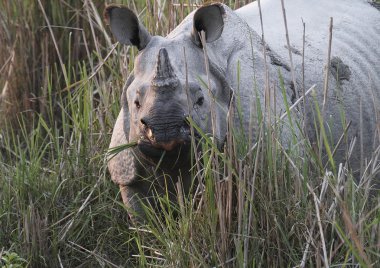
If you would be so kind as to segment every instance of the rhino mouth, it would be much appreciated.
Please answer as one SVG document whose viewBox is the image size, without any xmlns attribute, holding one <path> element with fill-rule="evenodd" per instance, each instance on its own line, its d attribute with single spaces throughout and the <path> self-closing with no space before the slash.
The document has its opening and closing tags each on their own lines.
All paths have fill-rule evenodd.
<svg viewBox="0 0 380 268">
<path fill-rule="evenodd" d="M 191 141 L 191 137 L 190 130 L 189 126 L 184 125 L 179 128 L 173 130 L 169 130 L 163 133 L 156 133 L 153 128 L 145 127 L 143 130 L 143 134 L 140 139 L 138 143 L 146 143 L 158 149 L 162 149 L 166 151 L 171 151 L 179 145 L 185 144 Z"/>
<path fill-rule="evenodd" d="M 168 156 L 178 156 L 179 153 L 188 147 L 189 143 L 188 143 L 181 141 L 174 141 L 166 143 L 154 143 L 154 144 L 149 141 L 145 140 L 139 140 L 138 143 L 138 148 L 140 152 L 149 157 L 156 158 L 160 158 L 163 154 L 164 153 Z"/>
<path fill-rule="evenodd" d="M 166 134 L 161 133 L 157 134 L 152 129 L 147 127 L 143 129 L 143 133 L 138 141 L 138 147 L 142 153 L 148 156 L 155 157 L 160 157 L 164 152 L 168 155 L 174 155 L 178 156 L 179 152 L 187 152 L 191 144 L 192 137 L 189 125 L 184 125 Z M 194 133 L 195 140 L 199 140 L 199 135 L 196 133 Z"/>
<path fill-rule="evenodd" d="M 138 141 L 138 145 L 143 146 L 152 147 L 158 150 L 170 152 L 177 148 L 179 146 L 188 144 L 187 143 L 187 141 L 182 139 L 170 140 L 172 141 L 164 142 L 160 142 L 152 141 L 148 139 L 141 139 Z"/>
</svg>

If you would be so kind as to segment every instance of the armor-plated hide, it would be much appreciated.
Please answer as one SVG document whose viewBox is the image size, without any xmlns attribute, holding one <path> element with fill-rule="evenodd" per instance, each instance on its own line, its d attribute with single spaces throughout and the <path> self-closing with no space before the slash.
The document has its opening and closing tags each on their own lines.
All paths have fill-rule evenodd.
<svg viewBox="0 0 380 268">
<path fill-rule="evenodd" d="M 337 143 L 347 123 L 352 121 L 347 136 L 337 152 L 336 162 L 346 161 L 345 149 L 355 137 L 359 142 L 355 145 L 364 152 L 349 159 L 354 171 L 360 167 L 379 143 L 379 128 L 380 70 L 380 12 L 364 1 L 293 0 L 285 2 L 295 71 L 296 85 L 293 85 L 280 1 L 261 1 L 263 11 L 265 46 L 262 37 L 257 1 L 234 12 L 224 4 L 214 4 L 200 8 L 185 18 L 183 22 L 166 37 L 151 36 L 129 9 L 118 6 L 108 6 L 104 14 L 116 38 L 122 43 L 135 45 L 140 51 L 136 58 L 133 72 L 127 81 L 122 98 L 122 109 L 116 122 L 110 147 L 136 141 L 138 146 L 121 152 L 109 160 L 109 168 L 113 181 L 120 185 L 124 203 L 143 216 L 140 200 L 154 203 L 154 196 L 168 191 L 174 201 L 175 183 L 181 178 L 185 192 L 189 190 L 192 180 L 190 173 L 191 164 L 190 132 L 187 120 L 188 115 L 205 133 L 213 134 L 218 147 L 222 147 L 227 131 L 227 114 L 234 109 L 236 128 L 242 125 L 247 138 L 252 136 L 254 142 L 258 134 L 258 110 L 268 110 L 276 116 L 284 113 L 302 91 L 316 85 L 316 101 L 322 104 L 325 65 L 327 58 L 329 16 L 334 16 L 333 46 L 328 78 L 329 88 L 326 106 L 326 128 L 333 143 Z M 286 121 L 281 126 L 281 142 L 284 147 L 302 146 L 302 135 L 299 129 L 291 127 Z M 316 142 L 314 99 L 308 98 L 306 129 L 311 143 Z M 305 79 L 302 78 L 302 19 L 306 22 L 305 65 Z M 202 42 L 198 34 L 205 31 L 207 54 L 205 58 Z M 290 116 L 303 120 L 301 115 L 295 108 Z M 281 76 L 285 89 L 285 98 L 282 97 Z M 296 144 L 292 144 L 292 135 L 299 137 Z M 270 101 L 264 102 L 269 93 L 272 97 Z M 242 114 L 238 114 L 237 103 Z M 212 124 L 212 116 L 216 124 Z"/>
</svg>

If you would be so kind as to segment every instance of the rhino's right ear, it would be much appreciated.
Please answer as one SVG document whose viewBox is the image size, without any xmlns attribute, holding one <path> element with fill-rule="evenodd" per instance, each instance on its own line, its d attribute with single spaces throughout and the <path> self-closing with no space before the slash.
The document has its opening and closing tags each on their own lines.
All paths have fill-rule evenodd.
<svg viewBox="0 0 380 268">
<path fill-rule="evenodd" d="M 139 21 L 135 13 L 128 8 L 124 6 L 116 5 L 108 5 L 104 11 L 104 17 L 107 23 L 110 27 L 112 32 L 116 38 L 121 44 L 130 45 L 134 45 L 140 50 L 144 49 L 151 39 L 151 35 Z"/>
<path fill-rule="evenodd" d="M 193 28 L 191 33 L 193 41 L 197 46 L 202 47 L 201 39 L 199 35 L 201 31 L 205 31 L 206 43 L 212 42 L 218 39 L 221 35 L 223 31 L 224 25 L 224 21 L 225 11 L 222 5 L 218 3 L 209 5 L 205 6 L 198 9 L 195 13 L 193 17 Z"/>
</svg>

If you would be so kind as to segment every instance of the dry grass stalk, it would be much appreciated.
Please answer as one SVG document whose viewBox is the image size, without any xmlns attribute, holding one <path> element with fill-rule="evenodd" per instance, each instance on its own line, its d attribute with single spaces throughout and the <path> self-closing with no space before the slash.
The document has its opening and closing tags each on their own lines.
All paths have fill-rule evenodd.
<svg viewBox="0 0 380 268">
<path fill-rule="evenodd" d="M 105 264 L 106 264 L 110 267 L 114 267 L 118 268 L 121 267 L 117 265 L 104 258 L 104 257 L 91 250 L 89 250 L 86 248 L 71 241 L 69 241 L 68 244 L 71 247 L 75 250 L 78 250 L 83 251 L 89 254 L 94 256 L 94 257 L 98 259 Z"/>
<path fill-rule="evenodd" d="M 349 231 L 349 236 L 350 236 L 359 252 L 360 256 L 364 261 L 367 267 L 372 267 L 371 262 L 365 252 L 364 248 L 365 248 L 360 241 L 358 234 L 355 229 L 356 229 L 354 224 L 352 223 L 351 218 L 351 217 L 345 203 L 341 202 L 339 203 L 343 214 L 343 219 L 346 227 Z"/>
<path fill-rule="evenodd" d="M 284 4 L 284 0 L 281 0 L 282 11 L 283 15 L 285 29 L 287 45 L 288 50 L 289 54 L 289 58 L 291 67 L 291 71 L 293 86 L 293 94 L 296 99 L 298 99 L 299 95 L 297 90 L 297 86 L 295 77 L 295 73 L 292 56 L 291 47 L 289 39 L 288 27 L 287 26 L 286 13 Z"/>
<path fill-rule="evenodd" d="M 190 125 L 191 143 L 192 143 L 193 153 L 195 159 L 195 163 L 197 168 L 196 170 L 195 177 L 199 183 L 198 188 L 201 184 L 201 178 L 200 174 L 201 168 L 199 156 L 197 148 L 196 139 L 195 141 L 194 127 L 191 123 Z M 189 117 L 191 114 L 191 110 L 190 112 L 191 106 L 191 102 L 189 94 L 189 89 L 188 72 L 188 68 L 186 52 L 186 48 L 184 46 L 183 51 L 184 55 L 185 71 L 185 89 L 187 97 L 188 109 L 188 113 Z"/>
<path fill-rule="evenodd" d="M 6 79 L 5 83 L 0 95 L 0 105 L 2 101 L 7 99 L 9 84 L 9 80 L 11 77 L 13 73 L 14 63 L 15 56 L 15 52 L 14 47 L 11 52 L 11 54 L 2 67 L 0 71 L 0 72 L 9 64 L 8 73 L 7 71 Z"/>
<path fill-rule="evenodd" d="M 324 126 L 323 128 L 326 108 L 329 81 L 330 69 L 331 56 L 332 40 L 333 23 L 333 19 L 331 16 L 330 20 L 329 31 L 329 38 L 328 51 L 327 60 L 325 68 L 324 87 L 324 91 L 321 116 L 320 129 L 319 151 L 319 156 L 321 160 L 322 158 L 323 138 L 323 132 Z"/>
<path fill-rule="evenodd" d="M 246 177 L 248 178 L 250 183 L 245 184 L 249 187 L 249 185 L 251 186 L 248 190 L 250 194 L 249 210 L 247 226 L 245 228 L 246 230 L 244 242 L 244 267 L 248 266 L 249 241 L 250 233 L 250 229 L 254 220 L 253 215 L 254 217 L 253 210 L 254 203 L 253 201 L 255 197 L 255 186 L 259 165 L 259 161 L 261 158 L 261 148 L 263 141 L 262 137 L 263 135 L 263 125 L 261 125 L 260 130 L 258 137 L 258 145 L 255 158 L 254 169 L 253 173 L 252 178 Z"/>
<path fill-rule="evenodd" d="M 303 132 L 306 138 L 307 140 L 308 138 L 308 134 L 306 130 L 307 123 L 307 115 L 306 113 L 307 101 L 305 97 L 305 39 L 306 25 L 304 21 L 302 20 L 303 29 L 302 50 L 302 86 L 303 106 L 303 119 L 302 126 Z"/>
<path fill-rule="evenodd" d="M 324 233 L 322 225 L 322 223 L 320 215 L 320 203 L 316 195 L 312 191 L 315 207 L 315 209 L 317 217 L 317 222 L 319 229 L 322 246 L 323 252 L 323 257 L 324 267 L 330 267 L 329 265 L 329 261 L 327 256 L 326 241 L 325 243 Z"/>
<path fill-rule="evenodd" d="M 62 72 L 64 76 L 66 83 L 68 84 L 69 82 L 65 66 L 61 56 L 61 54 L 55 38 L 50 22 L 46 14 L 43 6 L 41 2 L 41 0 L 38 0 L 38 3 L 41 9 L 43 15 L 47 24 L 53 43 L 55 47 L 56 51 L 61 67 Z"/>
</svg>

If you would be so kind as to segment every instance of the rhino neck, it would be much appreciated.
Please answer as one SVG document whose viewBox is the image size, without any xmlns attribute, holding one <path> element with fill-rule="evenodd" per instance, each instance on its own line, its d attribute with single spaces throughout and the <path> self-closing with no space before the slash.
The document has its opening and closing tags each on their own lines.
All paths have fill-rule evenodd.
<svg viewBox="0 0 380 268">
<path fill-rule="evenodd" d="M 163 211 L 159 201 L 158 196 L 168 198 L 173 203 L 177 203 L 178 199 L 177 193 L 178 191 L 178 184 L 179 182 L 184 195 L 187 196 L 190 192 L 190 190 L 197 187 L 191 187 L 194 181 L 189 171 L 190 168 L 184 169 L 171 169 L 167 170 L 159 169 L 153 165 L 143 165 L 139 160 L 135 158 L 135 165 L 134 163 L 135 170 L 133 183 L 121 187 L 121 193 L 125 206 L 135 212 L 129 214 L 134 223 L 143 223 L 147 220 L 144 208 L 144 206 L 152 206 L 157 214 Z"/>
<path fill-rule="evenodd" d="M 154 196 L 166 194 L 166 191 L 172 195 L 177 192 L 176 183 L 180 181 L 185 194 L 189 193 L 190 187 L 194 181 L 190 171 L 192 166 L 191 155 L 189 151 L 185 152 L 176 159 L 175 159 L 173 155 L 164 156 L 160 159 L 156 158 L 147 158 L 146 156 L 135 150 L 134 152 L 135 158 L 134 157 L 135 175 L 134 186 L 137 186 L 144 191 L 143 197 L 154 197 Z M 178 200 L 171 196 L 172 201 Z"/>
</svg>

